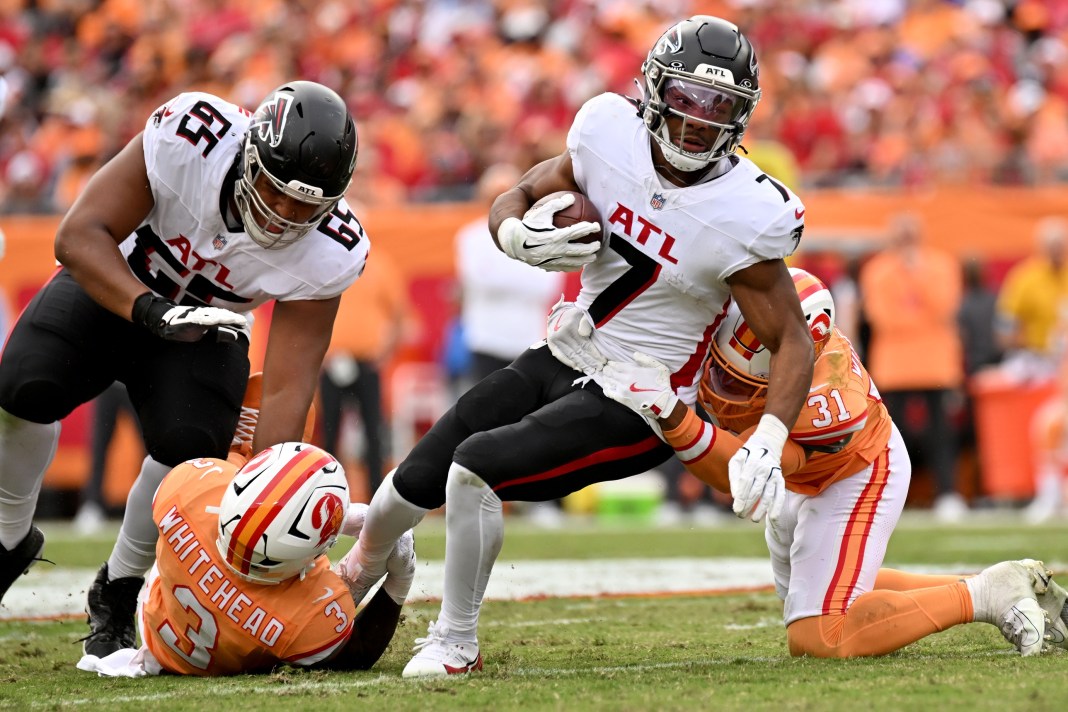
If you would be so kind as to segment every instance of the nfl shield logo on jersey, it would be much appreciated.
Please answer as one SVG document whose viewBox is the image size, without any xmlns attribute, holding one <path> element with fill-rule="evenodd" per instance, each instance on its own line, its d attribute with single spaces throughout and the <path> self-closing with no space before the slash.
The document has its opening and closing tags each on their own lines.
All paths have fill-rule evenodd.
<svg viewBox="0 0 1068 712">
<path fill-rule="evenodd" d="M 217 235 L 212 242 L 213 246 L 216 250 L 220 250 L 226 245 L 227 241 L 225 237 L 221 235 Z"/>
<path fill-rule="evenodd" d="M 663 194 L 658 193 L 654 193 L 650 201 L 650 204 L 653 209 L 658 210 L 662 209 L 665 203 L 665 199 Z"/>
</svg>

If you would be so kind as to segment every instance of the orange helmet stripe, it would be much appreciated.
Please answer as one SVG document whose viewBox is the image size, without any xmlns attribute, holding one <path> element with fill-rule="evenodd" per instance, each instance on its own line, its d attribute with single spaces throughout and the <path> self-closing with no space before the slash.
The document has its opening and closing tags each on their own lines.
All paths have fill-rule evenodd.
<svg viewBox="0 0 1068 712">
<path fill-rule="evenodd" d="M 740 355 L 747 360 L 751 360 L 756 352 L 762 348 L 762 345 L 744 320 L 733 333 L 729 341 L 730 346 Z"/>
<path fill-rule="evenodd" d="M 251 564 L 251 559 L 255 546 L 275 516 L 295 494 L 305 482 L 332 460 L 331 456 L 317 447 L 310 447 L 289 461 L 261 491 L 260 495 L 248 508 L 235 527 L 227 552 L 228 563 L 242 573 L 248 574 Z"/>
<path fill-rule="evenodd" d="M 798 293 L 799 300 L 803 301 L 814 293 L 822 289 L 826 289 L 826 286 L 819 279 L 808 273 L 798 273 L 793 276 L 795 287 Z"/>
</svg>

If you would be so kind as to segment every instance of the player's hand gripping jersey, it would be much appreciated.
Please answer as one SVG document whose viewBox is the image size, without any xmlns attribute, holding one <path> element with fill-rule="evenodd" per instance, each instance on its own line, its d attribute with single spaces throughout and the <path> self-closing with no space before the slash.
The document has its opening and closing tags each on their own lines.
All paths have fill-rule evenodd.
<svg viewBox="0 0 1068 712">
<path fill-rule="evenodd" d="M 223 217 L 231 214 L 229 203 L 238 174 L 240 147 L 253 116 L 246 110 L 207 93 L 183 93 L 158 109 L 146 123 L 143 139 L 146 166 L 155 204 L 146 221 L 119 246 L 133 273 L 156 294 L 184 305 L 208 305 L 245 313 L 272 299 L 284 301 L 332 298 L 343 292 L 362 272 L 370 245 L 364 230 L 344 199 L 306 237 L 280 250 L 264 250 L 245 233 L 237 219 Z"/>
<path fill-rule="evenodd" d="M 221 559 L 215 542 L 218 537 L 218 505 L 237 468 L 224 460 L 206 459 L 186 462 L 174 469 L 163 481 L 153 502 L 153 517 L 159 529 L 156 570 L 149 578 L 147 597 L 140 612 L 144 642 L 165 670 L 178 674 L 210 676 L 262 671 L 281 663 L 306 666 L 323 661 L 344 647 L 351 633 L 356 610 L 347 586 L 330 568 L 327 558 L 321 555 L 304 577 L 294 576 L 276 585 L 259 585 L 236 577 Z"/>
<path fill-rule="evenodd" d="M 648 132 L 631 102 L 617 94 L 603 94 L 588 101 L 578 113 L 567 138 L 576 182 L 602 215 L 607 236 L 598 258 L 583 268 L 578 305 L 587 310 L 595 326 L 591 341 L 606 358 L 627 361 L 636 350 L 654 357 L 670 369 L 672 384 L 686 403 L 693 404 L 702 361 L 715 329 L 727 309 L 731 292 L 725 280 L 737 271 L 761 261 L 783 258 L 794 252 L 802 235 L 805 207 L 795 195 L 743 157 L 728 157 L 734 165 L 728 172 L 706 182 L 683 188 L 663 183 L 654 169 Z"/>
</svg>

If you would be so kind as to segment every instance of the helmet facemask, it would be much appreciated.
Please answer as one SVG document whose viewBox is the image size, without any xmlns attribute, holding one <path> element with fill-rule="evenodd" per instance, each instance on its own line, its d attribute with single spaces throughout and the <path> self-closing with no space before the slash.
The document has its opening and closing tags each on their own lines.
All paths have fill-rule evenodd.
<svg viewBox="0 0 1068 712">
<path fill-rule="evenodd" d="M 700 387 L 700 400 L 704 407 L 713 417 L 718 425 L 734 432 L 742 432 L 758 422 L 765 405 L 768 380 L 743 373 L 731 365 L 723 355 L 717 344 L 712 343 L 711 354 L 705 365 L 706 372 Z"/>
<path fill-rule="evenodd" d="M 257 244 L 267 249 L 283 248 L 303 238 L 333 210 L 350 185 L 358 151 L 358 140 L 355 124 L 342 98 L 329 88 L 313 82 L 294 81 L 277 88 L 257 108 L 244 138 L 239 165 L 240 175 L 235 187 L 235 200 L 246 231 Z"/>
<path fill-rule="evenodd" d="M 297 242 L 314 229 L 337 204 L 343 196 L 324 196 L 321 189 L 294 179 L 287 184 L 269 172 L 260 160 L 257 149 L 250 136 L 256 125 L 252 125 L 246 137 L 242 153 L 242 173 L 235 186 L 235 198 L 246 233 L 259 245 L 266 249 L 280 249 Z M 310 215 L 302 220 L 290 220 L 278 214 L 265 201 L 256 186 L 257 180 L 269 190 L 285 195 L 310 207 Z"/>
<path fill-rule="evenodd" d="M 745 321 L 737 304 L 732 302 L 713 339 L 700 386 L 699 400 L 720 426 L 739 433 L 757 423 L 764 409 L 771 370 L 771 353 L 758 339 Z M 812 274 L 798 268 L 789 268 L 790 274 L 813 342 L 814 358 L 818 358 L 831 338 L 834 330 L 835 310 L 833 297 L 825 284 Z"/>
<path fill-rule="evenodd" d="M 700 170 L 735 151 L 740 144 L 761 92 L 748 90 L 716 77 L 726 72 L 711 65 L 701 65 L 697 70 L 706 70 L 707 76 L 701 76 L 666 67 L 651 59 L 642 66 L 646 82 L 643 118 L 650 133 L 661 146 L 665 160 L 676 169 L 688 172 Z M 673 135 L 671 125 L 675 125 L 677 135 Z M 701 131 L 707 126 L 713 131 Z"/>
</svg>

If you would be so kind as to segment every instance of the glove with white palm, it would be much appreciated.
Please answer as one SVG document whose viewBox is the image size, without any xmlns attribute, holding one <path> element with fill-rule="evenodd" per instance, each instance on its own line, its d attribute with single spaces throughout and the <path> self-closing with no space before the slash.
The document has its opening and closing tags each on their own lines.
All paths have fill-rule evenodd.
<svg viewBox="0 0 1068 712">
<path fill-rule="evenodd" d="M 398 604 L 403 604 L 414 580 L 416 559 L 413 530 L 407 530 L 396 542 L 386 561 L 386 573 L 382 583 L 383 590 Z M 363 569 L 359 562 L 359 542 L 357 542 L 332 569 L 348 587 L 357 607 L 377 581 L 361 580 Z M 357 536 L 363 525 L 368 506 L 351 504 L 342 525 L 342 534 Z"/>
<path fill-rule="evenodd" d="M 766 515 L 773 527 L 782 513 L 786 497 L 785 484 L 781 468 L 782 451 L 789 433 L 785 425 L 776 416 L 764 414 L 754 432 L 728 462 L 728 472 L 731 492 L 734 499 L 733 510 L 738 517 L 758 522 Z"/>
<path fill-rule="evenodd" d="M 669 415 L 679 400 L 670 385 L 670 374 L 666 366 L 644 353 L 634 352 L 634 362 L 624 362 L 609 360 L 602 370 L 595 378 L 606 396 L 620 403 L 640 415 L 653 420 Z"/>
<path fill-rule="evenodd" d="M 550 350 L 559 361 L 573 369 L 591 375 L 601 370 L 607 360 L 592 342 L 594 327 L 592 320 L 586 311 L 573 302 L 565 302 L 562 297 L 551 310 L 547 320 L 547 344 Z"/>
<path fill-rule="evenodd" d="M 362 530 L 366 517 L 370 505 L 362 503 L 350 503 L 346 511 L 341 527 L 340 533 L 346 536 L 357 538 Z"/>
<path fill-rule="evenodd" d="M 386 562 L 387 573 L 382 585 L 383 589 L 397 605 L 403 605 L 406 599 L 414 580 L 417 560 L 415 551 L 414 536 L 412 530 L 407 530 L 397 541 Z"/>
<path fill-rule="evenodd" d="M 574 195 L 568 194 L 535 205 L 528 210 L 521 219 L 514 217 L 506 218 L 499 227 L 497 237 L 501 249 L 510 257 L 547 271 L 575 271 L 594 260 L 601 245 L 598 241 L 587 243 L 576 243 L 570 241 L 600 232 L 603 228 L 597 223 L 585 221 L 559 228 L 554 226 L 553 217 L 555 213 L 566 208 L 574 203 Z"/>
<path fill-rule="evenodd" d="M 158 297 L 149 291 L 137 297 L 132 308 L 132 321 L 143 326 L 157 336 L 166 340 L 184 342 L 197 342 L 208 333 L 213 331 L 218 341 L 235 341 L 241 332 L 248 333 L 249 325 L 245 316 L 229 310 L 215 307 L 180 306 L 171 300 Z"/>
</svg>

